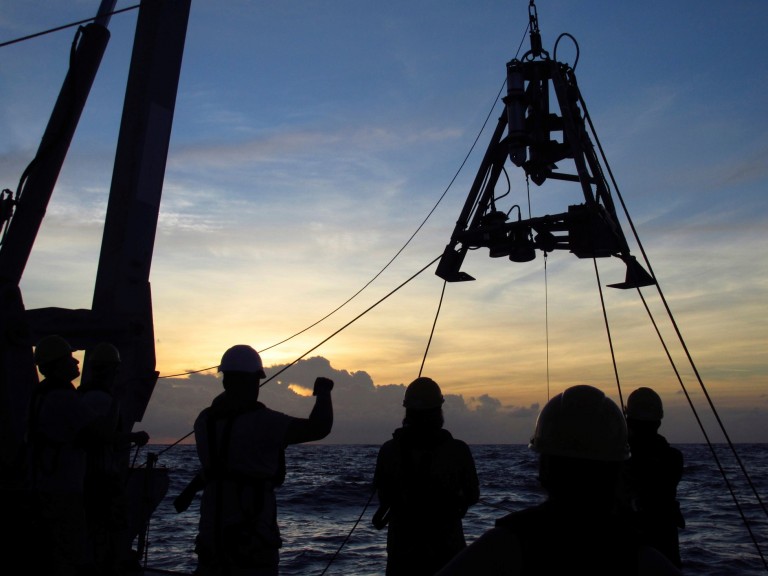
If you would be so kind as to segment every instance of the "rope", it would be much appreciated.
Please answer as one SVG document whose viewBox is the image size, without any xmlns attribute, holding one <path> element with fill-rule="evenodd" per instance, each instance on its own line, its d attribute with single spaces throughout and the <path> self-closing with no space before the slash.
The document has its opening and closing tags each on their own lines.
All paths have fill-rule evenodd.
<svg viewBox="0 0 768 576">
<path fill-rule="evenodd" d="M 451 188 L 464 167 L 486 127 L 506 83 L 505 79 L 478 133 L 456 172 L 428 214 L 406 242 L 380 271 L 359 290 L 339 306 L 312 324 L 284 339 L 260 350 L 260 352 L 271 349 L 292 339 L 324 321 L 354 299 L 384 272 L 404 250 L 427 222 Z M 170 378 L 210 371 L 218 368 L 218 365 L 175 374 L 159 376 L 158 379 L 165 378 Z M 530 211 L 530 198 L 529 200 L 529 213 Z"/>
<path fill-rule="evenodd" d="M 441 294 L 434 320 L 426 348 L 424 354 L 418 376 L 421 377 L 422 373 L 429 349 L 434 333 L 437 320 L 439 316 L 445 292 L 447 281 L 444 281 L 442 288 Z"/>
<path fill-rule="evenodd" d="M 367 509 L 376 493 L 376 489 L 374 488 L 363 509 L 361 513 L 348 533 L 344 540 L 337 549 L 333 556 L 328 562 L 326 566 L 320 574 L 320 576 L 324 575 L 330 567 L 337 557 L 350 538 L 352 534 L 360 522 Z"/>
<path fill-rule="evenodd" d="M 0 43 L 0 48 L 31 39 L 80 25 L 84 23 L 95 21 L 95 20 L 136 9 L 141 6 L 138 4 L 132 6 L 116 10 L 89 18 L 43 31 L 8 41 Z"/>
<path fill-rule="evenodd" d="M 265 385 L 306 356 L 315 350 L 335 336 L 348 327 L 403 287 L 423 272 L 442 257 L 442 253 L 424 267 L 398 286 L 376 302 L 347 323 L 290 363 L 260 384 L 260 387 Z"/>
<path fill-rule="evenodd" d="M 365 310 L 327 337 L 278 371 L 260 384 L 260 388 L 271 381 L 300 360 L 318 348 L 358 320 L 422 273 L 442 257 L 442 253 L 409 278 Z M 195 432 L 191 431 L 166 449 L 167 450 L 176 445 Z"/>
<path fill-rule="evenodd" d="M 550 384 L 550 366 L 549 353 L 550 349 L 549 340 L 549 326 L 548 303 L 548 256 L 547 252 L 544 252 L 544 277 L 545 299 L 545 332 L 546 354 L 546 374 L 547 396 L 547 401 L 549 401 L 551 393 Z"/>
<path fill-rule="evenodd" d="M 696 420 L 709 448 L 714 460 L 723 479 L 734 503 L 764 565 L 768 568 L 768 566 L 755 536 L 747 520 L 733 488 L 719 459 L 712 443 L 706 431 L 674 361 L 670 353 L 667 345 L 662 335 L 646 301 L 638 287 L 637 289 L 639 294 L 650 319 L 670 363 Z M 742 465 L 742 469 L 750 485 L 755 489 Z M 755 490 L 756 498 L 760 501 L 760 497 Z"/>
<path fill-rule="evenodd" d="M 596 258 L 593 258 L 593 261 L 597 285 L 600 298 L 601 304 L 611 357 L 614 370 L 619 398 L 620 404 L 622 408 L 624 405 L 622 393 L 615 355 L 607 312 L 598 269 Z"/>
<path fill-rule="evenodd" d="M 736 450 L 702 379 L 664 294 L 660 284 L 657 280 L 648 257 L 607 160 L 606 156 L 593 124 L 585 103 L 579 92 L 579 102 L 582 107 L 584 115 L 604 163 L 622 209 L 650 274 L 656 282 L 656 289 L 679 342 L 698 383 L 736 461 L 764 514 L 768 517 L 768 511 Z M 766 569 L 768 569 L 768 562 L 764 556 L 748 522 L 743 513 L 736 496 L 715 453 L 714 448 L 696 412 L 690 397 L 677 370 L 644 298 L 638 287 L 639 293 L 663 346 L 701 430 L 725 481 L 744 524 Z"/>
</svg>

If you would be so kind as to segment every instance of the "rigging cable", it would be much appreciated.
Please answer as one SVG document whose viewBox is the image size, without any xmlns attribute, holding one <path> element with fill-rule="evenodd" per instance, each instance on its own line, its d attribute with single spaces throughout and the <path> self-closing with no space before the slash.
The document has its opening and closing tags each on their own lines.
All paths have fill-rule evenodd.
<svg viewBox="0 0 768 576">
<path fill-rule="evenodd" d="M 453 185 L 458 176 L 462 171 L 485 129 L 506 85 L 506 78 L 505 78 L 481 127 L 463 160 L 441 195 L 435 204 L 421 223 L 405 243 L 382 269 L 361 288 L 343 303 L 320 319 L 292 335 L 261 350 L 263 352 L 286 342 L 303 333 L 327 319 L 355 298 L 381 275 L 403 251 L 426 223 L 437 208 Z M 515 58 L 519 55 L 527 33 L 530 28 L 530 21 L 524 31 L 516 53 Z M 207 368 L 195 372 L 207 371 L 213 368 Z M 529 213 L 530 211 L 530 200 L 529 202 Z M 177 374 L 184 375 L 189 373 Z"/>
<path fill-rule="evenodd" d="M 357 296 L 381 274 L 399 255 L 411 241 L 424 225 L 448 192 L 468 160 L 485 128 L 498 101 L 506 83 L 505 79 L 483 124 L 461 164 L 441 196 L 417 229 L 403 246 L 378 274 L 377 274 L 351 297 L 338 307 L 328 314 L 303 330 L 284 340 L 263 349 L 263 351 L 283 343 L 313 327 L 329 317 Z M 286 370 L 291 366 L 339 333 L 416 277 L 442 257 L 442 254 L 410 278 L 345 325 L 266 380 L 260 386 L 264 385 Z M 419 377 L 424 366 L 436 324 L 441 308 L 447 282 L 444 281 L 438 308 L 419 372 Z M 356 528 L 360 520 L 370 504 L 374 491 L 363 509 L 360 516 L 353 526 L 346 538 L 321 574 L 324 574 L 333 562 Z M 159 378 L 169 378 L 203 372 L 217 368 L 213 366 L 203 369 L 165 376 L 159 376 Z M 191 431 L 171 445 L 165 448 L 161 453 L 166 451 L 179 444 L 195 432 Z M 528 207 L 530 216 L 530 190 L 528 186 Z M 518 52 L 522 49 L 518 46 Z"/>
<path fill-rule="evenodd" d="M 641 290 L 637 288 L 638 293 L 670 363 L 692 411 L 695 418 L 703 434 L 714 460 L 730 494 L 732 499 L 764 565 L 768 568 L 768 565 L 762 553 L 759 545 L 740 504 L 733 488 L 727 476 L 718 456 L 694 405 L 665 341 L 651 312 L 646 300 L 642 294 Z M 749 484 L 752 485 L 749 477 L 744 469 L 745 475 Z M 756 498 L 760 501 L 759 495 L 755 492 Z"/>
<path fill-rule="evenodd" d="M 764 514 L 768 517 L 768 512 L 733 443 L 705 386 L 659 283 L 656 278 L 645 250 L 610 167 L 585 103 L 579 91 L 579 101 L 601 156 L 607 168 L 610 179 L 629 225 L 650 274 L 656 281 L 656 289 L 680 344 L 693 371 L 701 389 L 735 459 Z M 714 447 L 709 440 L 702 423 L 697 417 L 697 421 L 723 477 L 745 525 L 751 537 L 763 564 L 768 568 L 768 564 L 751 529 L 747 520 L 744 516 L 735 494 L 715 453 Z M 685 387 L 668 351 L 666 351 L 691 408 L 696 415 L 692 400 Z M 657 333 L 665 350 L 668 350 L 657 327 Z M 644 299 L 643 299 L 646 309 L 651 314 Z"/>
<path fill-rule="evenodd" d="M 456 172 L 434 205 L 420 224 L 405 243 L 382 269 L 361 288 L 343 303 L 317 321 L 285 339 L 269 346 L 261 350 L 262 352 L 280 345 L 290 340 L 324 321 L 343 307 L 355 298 L 381 275 L 395 260 L 406 248 L 423 227 L 435 211 L 446 195 L 463 169 L 485 128 L 498 101 L 504 86 L 503 84 L 498 94 L 475 139 Z"/>
<path fill-rule="evenodd" d="M 333 563 L 343 548 L 362 519 L 362 518 L 376 493 L 376 489 L 374 488 L 362 511 L 350 530 L 344 540 L 339 546 L 334 554 L 328 562 L 326 566 L 320 574 L 320 576 L 324 575 Z"/>
<path fill-rule="evenodd" d="M 345 329 L 400 289 L 418 276 L 440 259 L 443 253 L 434 259 L 419 271 L 357 316 L 327 337 L 318 344 L 300 356 L 277 372 L 260 384 L 260 387 L 271 381 L 294 364 L 313 351 Z M 343 542 L 329 562 L 322 574 L 326 572 L 350 537 L 369 505 L 375 493 L 374 490 L 359 517 Z M 178 444 L 185 438 L 189 437 L 195 431 L 191 431 L 172 445 L 166 448 L 163 452 Z"/>
<path fill-rule="evenodd" d="M 452 186 L 458 176 L 468 160 L 486 126 L 506 84 L 506 77 L 493 104 L 471 146 L 453 177 L 435 204 L 422 222 L 406 242 L 383 268 L 378 273 L 353 295 L 335 309 L 304 329 L 281 341 L 262 349 L 267 350 L 282 344 L 317 325 L 335 313 L 357 296 L 383 273 L 408 245 L 429 219 Z M 260 387 L 273 379 L 356 321 L 423 272 L 442 257 L 442 253 L 411 277 L 357 316 L 305 353 L 261 383 Z M 336 551 L 321 574 L 325 574 L 349 539 L 365 513 L 376 491 L 374 490 L 365 505 L 360 515 L 342 543 Z M 419 372 L 420 377 L 424 366 L 444 297 L 447 281 L 444 281 L 435 318 Z M 171 375 L 161 376 L 157 378 L 168 378 L 204 372 L 218 367 L 213 366 L 207 368 Z M 161 453 L 173 448 L 195 432 L 191 431 L 171 445 L 165 448 Z M 531 213 L 530 192 L 530 186 L 526 174 L 529 218 Z M 530 27 L 530 22 L 526 28 L 516 54 L 516 58 L 521 49 L 527 32 Z M 549 396 L 549 363 L 547 358 L 547 381 Z M 545 261 L 545 278 L 546 276 L 546 259 Z"/>
<path fill-rule="evenodd" d="M 330 335 L 313 347 L 284 367 L 260 384 L 260 388 L 269 382 L 303 358 L 307 355 L 315 350 L 335 336 L 355 322 L 392 295 L 418 276 L 440 259 L 442 256 L 442 253 L 435 258 L 420 270 L 387 294 Z"/>
<path fill-rule="evenodd" d="M 442 200 L 461 171 L 466 163 L 480 136 L 484 130 L 492 112 L 496 105 L 506 82 L 505 80 L 495 100 L 493 105 L 486 118 L 480 131 L 476 137 L 470 149 L 456 173 L 436 204 L 416 231 L 411 237 L 406 244 L 387 265 L 388 266 L 407 245 L 431 215 L 437 207 L 437 206 Z M 321 576 L 325 574 L 349 539 L 359 523 L 368 507 L 376 491 L 374 490 L 365 505 L 362 512 L 342 543 L 336 551 L 321 574 Z M 447 284 L 447 281 L 444 281 L 435 317 L 432 328 L 419 372 L 420 377 L 424 366 L 434 332 L 435 328 L 440 312 Z M 321 345 L 326 341 L 345 328 L 350 324 L 366 313 L 401 287 L 402 285 L 376 303 L 346 325 L 330 336 L 311 350 L 305 353 L 304 356 Z M 410 279 L 406 283 L 420 274 L 433 263 L 440 259 L 442 255 L 434 260 Z M 268 380 L 264 382 L 265 385 L 267 381 L 272 379 L 280 373 L 290 367 L 290 364 L 273 376 Z M 376 278 L 375 276 L 371 281 L 362 288 L 355 296 Z M 530 194 L 529 196 L 529 214 L 530 212 Z M 301 357 L 293 362 L 296 363 Z M 520 46 L 517 51 L 520 52 Z M 522 47 L 522 40 L 520 45 Z M 507 180 L 509 181 L 507 175 Z"/>
<path fill-rule="evenodd" d="M 730 438 L 698 371 L 697 367 L 691 355 L 658 281 L 656 281 L 657 291 L 680 343 L 705 397 L 717 421 L 719 426 L 741 469 L 747 478 L 764 513 L 768 516 L 768 511 L 751 481 L 743 464 L 735 449 L 734 445 Z M 602 147 L 594 131 L 590 117 L 585 107 L 585 115 L 595 136 L 596 142 L 609 172 L 611 179 L 624 212 L 645 262 L 652 277 L 656 279 L 651 265 L 643 245 L 640 240 L 633 222 L 605 157 Z"/>
<path fill-rule="evenodd" d="M 405 243 L 382 269 L 361 288 L 339 306 L 318 320 L 283 340 L 261 349 L 260 352 L 276 347 L 292 339 L 319 324 L 337 312 L 355 298 L 381 275 L 403 251 L 418 233 L 437 208 L 453 185 L 458 176 L 462 171 L 485 129 L 506 85 L 506 78 L 505 78 L 483 123 L 461 164 L 435 204 L 421 223 Z M 171 378 L 205 372 L 218 368 L 217 365 L 204 368 L 175 374 L 158 376 L 158 378 Z M 516 53 L 515 59 L 519 54 L 530 26 L 530 21 L 526 27 Z M 530 188 L 528 192 L 529 200 L 529 217 L 530 215 Z"/>
<path fill-rule="evenodd" d="M 89 18 L 43 31 L 8 41 L 0 43 L 0 48 L 31 39 L 72 27 L 81 25 L 81 24 L 94 21 L 98 19 L 136 9 L 140 7 L 140 3 L 132 6 L 116 10 Z"/>
<path fill-rule="evenodd" d="M 437 320 L 439 316 L 447 284 L 447 281 L 444 281 L 443 284 L 440 298 L 430 334 L 426 348 L 424 354 L 419 372 L 418 377 L 421 377 L 424 366 L 428 353 L 434 333 Z"/>
<path fill-rule="evenodd" d="M 600 297 L 601 305 L 608 341 L 617 386 L 620 404 L 622 408 L 624 405 L 620 381 L 613 344 L 604 297 L 600 280 L 600 277 L 596 258 L 593 257 L 593 262 L 598 290 Z"/>
<path fill-rule="evenodd" d="M 547 395 L 547 401 L 549 401 L 551 392 L 550 389 L 550 364 L 549 353 L 550 349 L 549 342 L 549 326 L 548 303 L 548 271 L 547 267 L 548 261 L 548 253 L 544 251 L 544 276 L 545 298 L 545 332 L 546 354 L 546 373 Z"/>
<path fill-rule="evenodd" d="M 336 308 L 312 324 L 284 339 L 260 350 L 262 352 L 280 345 L 294 338 L 319 324 L 340 310 L 360 294 L 382 274 L 406 248 L 423 227 L 451 188 L 466 164 L 486 126 L 498 102 L 506 81 L 506 79 L 496 96 L 493 104 L 464 159 L 437 201 L 421 223 L 405 243 L 382 269 L 361 288 L 344 302 Z M 175 374 L 158 376 L 158 378 L 171 378 L 209 371 L 218 368 L 217 365 L 204 368 Z"/>
</svg>

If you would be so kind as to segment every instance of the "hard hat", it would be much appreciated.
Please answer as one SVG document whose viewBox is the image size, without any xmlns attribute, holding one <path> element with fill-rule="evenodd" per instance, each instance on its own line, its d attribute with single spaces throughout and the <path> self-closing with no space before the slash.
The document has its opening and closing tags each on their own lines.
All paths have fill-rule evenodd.
<svg viewBox="0 0 768 576">
<path fill-rule="evenodd" d="M 242 345 L 236 345 L 228 349 L 223 355 L 219 367 L 219 372 L 234 371 L 252 373 L 258 374 L 259 378 L 266 378 L 263 368 L 262 360 L 256 350 L 249 346 L 241 344 Z"/>
<path fill-rule="evenodd" d="M 619 407 L 599 389 L 588 385 L 576 385 L 555 396 L 547 403 L 539 414 L 529 447 L 541 454 L 545 454 L 600 461 L 618 462 L 626 460 L 629 456 L 626 421 Z"/>
<path fill-rule="evenodd" d="M 415 410 L 425 410 L 440 407 L 444 401 L 439 385 L 431 379 L 426 377 L 419 377 L 410 384 L 407 388 L 404 396 L 403 405 L 406 409 Z"/>
<path fill-rule="evenodd" d="M 641 387 L 632 392 L 627 399 L 626 411 L 626 417 L 636 420 L 647 421 L 660 421 L 663 417 L 663 407 L 661 398 L 653 389 L 646 387 Z"/>
<path fill-rule="evenodd" d="M 51 335 L 43 338 L 36 344 L 34 352 L 34 360 L 37 365 L 42 365 L 58 359 L 69 357 L 72 353 L 72 349 L 69 343 L 63 337 L 56 335 Z"/>
<path fill-rule="evenodd" d="M 91 352 L 89 358 L 92 367 L 97 368 L 108 366 L 115 366 L 121 363 L 120 355 L 118 349 L 113 345 L 106 342 L 101 342 Z"/>
</svg>

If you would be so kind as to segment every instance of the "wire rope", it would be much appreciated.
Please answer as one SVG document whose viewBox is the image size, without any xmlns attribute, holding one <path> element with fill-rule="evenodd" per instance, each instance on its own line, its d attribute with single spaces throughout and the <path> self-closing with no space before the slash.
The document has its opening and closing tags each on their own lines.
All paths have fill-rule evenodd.
<svg viewBox="0 0 768 576">
<path fill-rule="evenodd" d="M 546 361 L 546 375 L 547 397 L 548 402 L 551 397 L 550 376 L 550 362 L 549 353 L 550 349 L 549 334 L 549 319 L 548 296 L 548 256 L 546 252 L 544 254 L 544 279 L 545 301 L 544 305 L 545 309 L 545 339 L 546 351 L 545 355 Z"/>
<path fill-rule="evenodd" d="M 428 268 L 442 257 L 442 253 L 424 267 L 387 294 L 327 337 L 291 362 L 260 384 L 260 387 L 265 385 L 306 356 L 318 348 L 365 315 L 422 273 Z"/>
<path fill-rule="evenodd" d="M 764 514 L 768 517 L 768 511 L 741 459 L 723 423 L 711 397 L 703 381 L 665 296 L 660 284 L 656 278 L 651 264 L 611 169 L 601 143 L 598 137 L 584 100 L 579 92 L 578 98 L 591 132 L 609 175 L 611 182 L 644 261 L 650 274 L 654 279 L 657 292 L 681 347 L 693 372 L 702 392 L 734 458 Z M 715 453 L 714 447 L 704 429 L 703 424 L 697 415 L 697 420 L 734 501 L 759 555 L 764 565 L 768 570 L 768 562 L 764 556 L 748 522 L 738 502 L 737 498 Z M 696 413 L 692 400 L 685 387 L 665 344 L 662 338 L 662 343 L 692 410 Z M 638 290 L 647 311 L 651 315 L 649 308 L 639 289 Z M 652 320 L 660 339 L 661 335 L 656 323 Z"/>
<path fill-rule="evenodd" d="M 421 377 L 428 353 L 432 340 L 444 297 L 447 284 L 447 281 L 444 281 L 442 287 L 441 295 L 439 300 L 437 309 L 424 354 L 421 365 L 419 371 L 418 376 Z"/>
<path fill-rule="evenodd" d="M 318 320 L 283 340 L 261 349 L 260 352 L 276 347 L 296 337 L 319 324 L 340 310 L 360 294 L 371 284 L 388 268 L 410 243 L 423 227 L 435 211 L 453 185 L 466 164 L 490 119 L 502 92 L 504 84 L 503 83 L 495 99 L 495 100 L 473 142 L 457 170 L 430 211 L 405 243 L 385 265 L 382 269 L 373 276 L 366 284 L 340 305 Z M 171 378 L 209 371 L 217 368 L 217 366 L 210 366 L 205 368 L 168 375 L 162 375 L 157 378 Z"/>
<path fill-rule="evenodd" d="M 603 316 L 610 352 L 620 403 L 623 408 L 624 404 L 619 376 L 613 343 L 604 296 L 601 285 L 599 271 L 596 258 L 592 258 L 595 272 L 596 282 L 599 294 Z"/>
<path fill-rule="evenodd" d="M 320 576 L 324 575 L 333 563 L 343 548 L 352 536 L 352 534 L 362 519 L 376 493 L 376 489 L 374 488 L 363 509 L 342 543 L 338 547 L 334 554 L 328 562 L 326 566 L 320 574 Z"/>
<path fill-rule="evenodd" d="M 132 6 L 116 10 L 89 18 L 70 23 L 18 38 L 0 43 L 0 48 L 15 44 L 21 42 L 26 41 L 45 35 L 73 27 L 102 18 L 125 12 L 139 8 L 141 4 L 137 4 Z"/>
</svg>

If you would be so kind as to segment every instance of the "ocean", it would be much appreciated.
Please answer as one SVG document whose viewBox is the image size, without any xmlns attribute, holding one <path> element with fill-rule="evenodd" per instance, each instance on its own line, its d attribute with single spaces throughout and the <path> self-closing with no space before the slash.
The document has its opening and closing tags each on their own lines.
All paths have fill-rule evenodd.
<svg viewBox="0 0 768 576">
<path fill-rule="evenodd" d="M 371 485 L 378 445 L 295 445 L 286 450 L 288 477 L 278 493 L 279 521 L 284 543 L 281 553 L 281 575 L 320 575 L 371 576 L 384 574 L 386 530 L 378 531 L 371 526 L 371 517 L 378 504 Z M 768 570 L 760 554 L 768 555 L 768 520 L 765 509 L 765 499 L 768 494 L 768 444 L 741 444 L 734 446 L 738 460 L 728 445 L 718 445 L 711 449 L 705 444 L 682 444 L 677 446 L 685 456 L 684 476 L 679 486 L 679 498 L 687 526 L 680 534 L 684 573 L 706 576 L 725 575 L 753 576 L 765 575 Z M 481 501 L 466 514 L 464 524 L 467 541 L 471 542 L 492 526 L 495 518 L 542 501 L 544 496 L 536 480 L 536 455 L 524 445 L 471 445 L 481 484 Z M 147 446 L 158 457 L 156 466 L 166 468 L 170 479 L 168 492 L 152 516 L 147 537 L 146 566 L 173 573 L 188 574 L 194 570 L 196 558 L 193 552 L 199 501 L 197 497 L 185 512 L 177 513 L 172 502 L 190 480 L 198 465 L 194 446 Z M 139 461 L 147 455 L 140 452 Z"/>
</svg>

